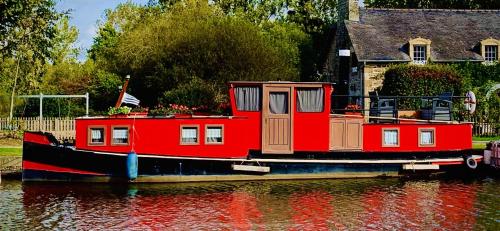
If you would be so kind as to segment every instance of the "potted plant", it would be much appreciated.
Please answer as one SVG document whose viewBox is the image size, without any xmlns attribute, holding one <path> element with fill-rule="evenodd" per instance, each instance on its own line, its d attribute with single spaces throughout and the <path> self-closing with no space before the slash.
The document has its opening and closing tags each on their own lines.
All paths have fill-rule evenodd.
<svg viewBox="0 0 500 231">
<path fill-rule="evenodd" d="M 110 107 L 108 110 L 108 115 L 114 117 L 125 117 L 129 115 L 132 109 L 130 107 L 126 106 L 122 106 L 117 108 L 115 107 Z"/>
<path fill-rule="evenodd" d="M 167 108 L 167 112 L 170 114 L 172 114 L 177 118 L 188 118 L 192 117 L 193 109 L 196 109 L 194 108 L 189 108 L 188 106 L 175 104 L 169 104 L 169 108 Z"/>
<path fill-rule="evenodd" d="M 148 114 L 149 109 L 146 107 L 139 107 L 141 106 L 133 108 L 129 114 L 131 116 L 142 117 L 146 117 Z"/>
<path fill-rule="evenodd" d="M 345 114 L 348 115 L 362 115 L 361 112 L 361 107 L 359 105 L 355 104 L 350 104 L 345 107 Z"/>
</svg>

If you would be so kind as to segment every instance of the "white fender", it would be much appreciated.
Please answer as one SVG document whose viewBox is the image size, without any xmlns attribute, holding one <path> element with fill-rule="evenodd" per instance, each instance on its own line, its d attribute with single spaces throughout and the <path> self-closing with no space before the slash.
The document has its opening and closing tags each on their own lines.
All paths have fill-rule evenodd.
<svg viewBox="0 0 500 231">
<path fill-rule="evenodd" d="M 477 161 L 473 158 L 471 157 L 467 157 L 465 161 L 466 165 L 471 169 L 476 169 L 478 165 Z"/>
<path fill-rule="evenodd" d="M 468 91 L 466 94 L 466 97 L 464 103 L 466 109 L 470 114 L 474 113 L 474 112 L 476 108 L 476 99 L 475 95 L 472 91 Z"/>
</svg>

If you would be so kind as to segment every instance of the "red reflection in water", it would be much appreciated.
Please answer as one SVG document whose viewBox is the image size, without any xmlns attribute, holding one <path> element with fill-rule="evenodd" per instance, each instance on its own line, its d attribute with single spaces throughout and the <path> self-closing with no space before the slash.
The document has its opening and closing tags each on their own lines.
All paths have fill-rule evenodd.
<svg viewBox="0 0 500 231">
<path fill-rule="evenodd" d="M 321 191 L 314 191 L 312 192 L 306 192 L 298 193 L 291 195 L 289 201 L 290 205 L 293 210 L 292 220 L 294 225 L 289 230 L 329 230 L 329 221 L 333 222 L 336 227 L 341 229 L 345 227 L 338 225 L 332 220 L 332 214 L 334 209 L 331 203 L 333 199 L 333 196 L 325 192 Z"/>
</svg>

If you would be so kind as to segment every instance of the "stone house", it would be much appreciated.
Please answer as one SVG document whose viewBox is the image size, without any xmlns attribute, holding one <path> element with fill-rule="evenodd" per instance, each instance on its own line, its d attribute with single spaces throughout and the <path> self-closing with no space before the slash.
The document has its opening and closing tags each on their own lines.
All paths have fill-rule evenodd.
<svg viewBox="0 0 500 231">
<path fill-rule="evenodd" d="M 325 71 L 331 78 L 336 85 L 337 94 L 363 96 L 381 86 L 383 80 L 376 77 L 383 73 L 389 64 L 402 63 L 422 65 L 430 61 L 434 63 L 481 62 L 486 64 L 500 61 L 500 10 L 454 10 L 432 9 L 395 9 L 363 8 L 358 6 L 358 0 L 339 0 L 338 10 L 339 22 L 335 28 L 335 35 L 325 67 Z M 368 99 L 362 100 L 358 98 L 356 103 L 361 104 L 367 109 Z M 352 98 L 348 103 L 354 103 Z"/>
</svg>

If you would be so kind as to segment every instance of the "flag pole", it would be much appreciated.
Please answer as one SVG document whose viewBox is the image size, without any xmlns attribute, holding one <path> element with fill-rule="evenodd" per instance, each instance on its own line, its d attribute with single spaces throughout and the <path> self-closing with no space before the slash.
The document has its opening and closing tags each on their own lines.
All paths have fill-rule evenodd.
<svg viewBox="0 0 500 231">
<path fill-rule="evenodd" d="M 118 100 L 115 105 L 115 108 L 119 108 L 120 107 L 125 93 L 128 85 L 128 83 L 130 79 L 130 75 L 127 75 L 126 78 L 126 80 L 123 86 L 119 96 Z"/>
</svg>

